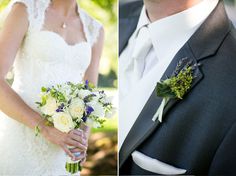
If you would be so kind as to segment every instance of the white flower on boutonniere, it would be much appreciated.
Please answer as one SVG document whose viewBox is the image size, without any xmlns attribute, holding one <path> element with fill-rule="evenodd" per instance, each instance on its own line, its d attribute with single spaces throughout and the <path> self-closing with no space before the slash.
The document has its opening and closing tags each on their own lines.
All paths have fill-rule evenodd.
<svg viewBox="0 0 236 176">
<path fill-rule="evenodd" d="M 158 109 L 152 119 L 154 122 L 158 118 L 159 121 L 162 122 L 163 113 L 164 109 L 168 102 L 172 99 L 183 99 L 184 96 L 188 91 L 190 89 L 194 78 L 193 73 L 194 70 L 198 64 L 193 64 L 195 65 L 191 66 L 190 67 L 191 63 L 190 61 L 181 71 L 180 68 L 180 64 L 178 64 L 176 70 L 179 70 L 179 72 L 175 71 L 175 74 L 169 78 L 165 80 L 158 82 L 156 86 L 156 92 L 158 97 L 162 97 L 163 99 Z"/>
<path fill-rule="evenodd" d="M 70 105 L 69 107 L 69 111 L 71 115 L 73 118 L 74 119 L 78 119 L 80 120 L 82 118 L 85 111 L 85 105 L 83 100 L 79 98 L 76 98 L 72 100 Z"/>
<path fill-rule="evenodd" d="M 72 119 L 70 115 L 68 113 L 62 112 L 58 112 L 60 113 L 57 113 L 52 116 L 54 127 L 59 130 L 63 132 L 66 132 L 67 133 L 74 128 L 74 124 Z"/>
</svg>

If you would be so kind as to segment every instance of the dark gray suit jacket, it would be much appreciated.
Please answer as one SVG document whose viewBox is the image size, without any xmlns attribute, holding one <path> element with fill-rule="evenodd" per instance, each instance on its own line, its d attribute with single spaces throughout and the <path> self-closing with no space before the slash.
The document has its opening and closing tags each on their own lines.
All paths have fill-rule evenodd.
<svg viewBox="0 0 236 176">
<path fill-rule="evenodd" d="M 186 57 L 195 63 L 202 64 L 195 71 L 196 77 L 190 90 L 181 101 L 172 100 L 167 105 L 165 109 L 163 123 L 155 122 L 151 120 L 162 100 L 161 98 L 157 97 L 154 90 L 148 101 L 127 136 L 122 146 L 119 154 L 120 174 L 137 174 L 141 175 L 154 174 L 142 169 L 133 162 L 131 157 L 131 153 L 136 150 L 140 151 L 146 155 L 177 167 L 186 169 L 188 174 L 208 174 L 212 175 L 219 174 L 236 174 L 236 32 L 225 12 L 225 8 L 221 0 L 216 8 L 189 40 L 178 52 L 167 69 L 163 77 L 170 76 L 174 70 L 179 60 Z M 123 4 L 120 8 L 120 46 L 120 53 L 124 49 L 129 38 L 135 29 L 137 24 L 142 6 L 142 1 Z"/>
</svg>

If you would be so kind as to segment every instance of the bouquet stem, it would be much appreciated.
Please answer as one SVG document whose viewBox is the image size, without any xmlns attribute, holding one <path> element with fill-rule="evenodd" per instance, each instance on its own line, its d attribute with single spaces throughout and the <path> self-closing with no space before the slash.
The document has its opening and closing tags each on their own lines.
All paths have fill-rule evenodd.
<svg viewBox="0 0 236 176">
<path fill-rule="evenodd" d="M 66 166 L 65 167 L 67 172 L 72 173 L 70 174 L 74 174 L 80 171 L 81 171 L 82 168 L 81 167 L 80 162 L 72 163 L 70 163 L 66 162 Z"/>
</svg>

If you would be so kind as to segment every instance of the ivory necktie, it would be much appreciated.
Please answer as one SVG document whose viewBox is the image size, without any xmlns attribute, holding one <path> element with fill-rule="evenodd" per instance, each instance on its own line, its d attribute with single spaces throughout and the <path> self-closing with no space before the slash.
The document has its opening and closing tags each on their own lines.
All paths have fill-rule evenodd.
<svg viewBox="0 0 236 176">
<path fill-rule="evenodd" d="M 145 67 L 145 60 L 152 46 L 152 42 L 150 36 L 149 31 L 147 26 L 143 26 L 138 32 L 138 34 L 135 40 L 135 46 L 132 55 L 133 64 L 133 68 L 134 80 L 137 81 L 141 79 L 142 78 Z"/>
</svg>

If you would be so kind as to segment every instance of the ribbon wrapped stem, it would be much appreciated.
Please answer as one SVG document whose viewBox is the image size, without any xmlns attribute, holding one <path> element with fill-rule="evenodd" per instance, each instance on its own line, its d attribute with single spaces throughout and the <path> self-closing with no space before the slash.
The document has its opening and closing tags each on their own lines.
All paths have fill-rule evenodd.
<svg viewBox="0 0 236 176">
<path fill-rule="evenodd" d="M 170 98 L 163 98 L 163 99 L 158 109 L 154 115 L 152 119 L 154 122 L 158 119 L 161 123 L 162 122 L 163 114 L 164 109 L 167 103 L 169 102 Z"/>
</svg>

